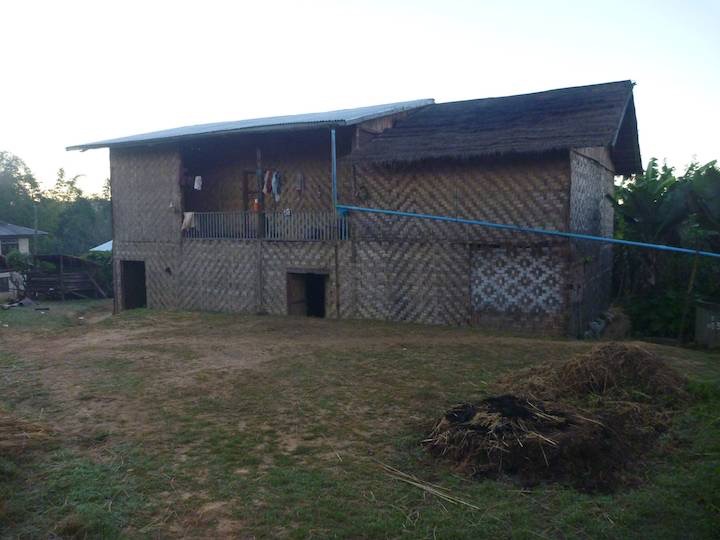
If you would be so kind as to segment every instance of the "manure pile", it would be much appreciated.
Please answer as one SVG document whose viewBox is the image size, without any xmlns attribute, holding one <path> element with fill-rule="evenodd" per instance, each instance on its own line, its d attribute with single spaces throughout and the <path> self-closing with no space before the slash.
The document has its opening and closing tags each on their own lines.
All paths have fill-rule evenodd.
<svg viewBox="0 0 720 540">
<path fill-rule="evenodd" d="M 463 471 L 476 476 L 514 475 L 523 485 L 532 485 L 542 481 L 561 481 L 571 483 L 580 489 L 609 491 L 633 477 L 629 470 L 667 427 L 672 413 L 686 398 L 684 378 L 653 354 L 639 346 L 610 343 L 597 346 L 590 353 L 576 357 L 561 365 L 544 365 L 516 372 L 498 381 L 497 395 L 474 403 L 459 404 L 448 411 L 437 423 L 423 444 L 433 455 L 451 460 Z"/>
</svg>

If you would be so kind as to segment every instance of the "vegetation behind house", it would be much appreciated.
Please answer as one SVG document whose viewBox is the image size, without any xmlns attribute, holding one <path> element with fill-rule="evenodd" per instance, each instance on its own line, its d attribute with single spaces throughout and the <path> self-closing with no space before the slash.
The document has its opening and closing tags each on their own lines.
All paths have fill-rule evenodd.
<svg viewBox="0 0 720 540">
<path fill-rule="evenodd" d="M 681 176 L 667 164 L 659 165 L 657 159 L 652 158 L 644 174 L 633 177 L 616 187 L 616 219 L 615 236 L 623 239 L 680 246 L 720 253 L 720 170 L 715 161 L 702 165 L 693 162 Z M 720 260 L 652 250 L 623 247 L 615 250 L 614 278 L 617 298 L 631 318 L 634 332 L 638 334 L 674 338 L 691 333 L 694 314 L 693 303 L 698 300 L 720 301 Z"/>
<path fill-rule="evenodd" d="M 0 220 L 31 228 L 35 227 L 35 213 L 37 209 L 37 228 L 50 234 L 38 237 L 37 253 L 59 253 L 79 255 L 96 245 L 107 241 L 112 235 L 109 178 L 105 183 L 102 192 L 98 194 L 86 194 L 78 187 L 77 182 L 80 176 L 67 177 L 63 169 L 59 169 L 55 185 L 50 190 L 43 190 L 27 165 L 18 157 L 8 152 L 0 151 Z"/>
</svg>

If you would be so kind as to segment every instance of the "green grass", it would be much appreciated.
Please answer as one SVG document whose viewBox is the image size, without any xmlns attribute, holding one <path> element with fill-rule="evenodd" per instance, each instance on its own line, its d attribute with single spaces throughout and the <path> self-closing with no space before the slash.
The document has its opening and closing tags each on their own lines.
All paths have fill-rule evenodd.
<svg viewBox="0 0 720 540">
<path fill-rule="evenodd" d="M 62 537 L 103 538 L 119 537 L 131 524 L 131 520 L 140 515 L 147 515 L 153 511 L 152 489 L 145 490 L 144 486 L 152 487 L 154 466 L 133 448 L 118 448 L 115 458 L 99 463 L 66 449 L 52 449 L 41 456 L 27 456 L 17 464 L 3 460 L 5 474 L 0 485 L 0 496 L 5 502 L 1 519 L 12 531 L 13 536 L 31 538 L 46 537 L 50 534 Z"/>
<path fill-rule="evenodd" d="M 77 340 L 101 331 L 130 333 L 136 337 L 103 348 L 98 345 L 73 359 L 57 358 L 44 367 L 44 381 L 27 376 L 39 363 L 18 350 L 0 355 L 0 395 L 6 406 L 25 418 L 41 418 L 58 430 L 53 444 L 21 459 L 0 461 L 0 494 L 5 502 L 0 518 L 0 536 L 33 538 L 46 536 L 124 538 L 243 536 L 299 538 L 716 538 L 720 516 L 720 356 L 705 352 L 648 345 L 690 376 L 693 403 L 680 414 L 634 475 L 640 483 L 613 494 L 586 494 L 556 483 L 527 489 L 508 481 L 473 480 L 457 475 L 447 464 L 432 460 L 418 443 L 449 404 L 486 395 L 488 385 L 500 374 L 541 361 L 563 361 L 593 345 L 571 341 L 488 336 L 466 330 L 390 325 L 151 312 L 145 309 L 77 330 Z M 449 504 L 385 474 L 381 462 L 441 486 L 483 510 Z M 249 368 L 235 367 L 226 360 L 249 350 L 269 355 L 265 364 Z M 95 405 L 85 433 L 78 434 L 70 420 L 76 410 Z M 49 329 L 48 340 L 65 340 L 62 328 Z M 95 406 L 97 394 L 114 400 Z M 56 367 L 67 377 L 51 382 Z"/>
<path fill-rule="evenodd" d="M 0 310 L 0 329 L 7 331 L 32 329 L 43 330 L 57 330 L 82 325 L 85 316 L 94 311 L 106 311 L 111 308 L 111 300 L 73 300 L 65 302 L 53 301 L 36 302 L 27 306 L 16 307 L 5 310 Z M 46 310 L 40 310 L 36 308 L 50 308 Z"/>
</svg>

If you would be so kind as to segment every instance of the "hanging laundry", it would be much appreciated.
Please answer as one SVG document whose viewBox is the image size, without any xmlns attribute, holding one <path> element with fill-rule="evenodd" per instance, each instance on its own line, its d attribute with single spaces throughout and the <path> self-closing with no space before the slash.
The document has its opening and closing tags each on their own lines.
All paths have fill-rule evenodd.
<svg viewBox="0 0 720 540">
<path fill-rule="evenodd" d="M 263 194 L 268 195 L 272 193 L 272 170 L 268 169 L 265 173 L 262 190 Z"/>
<path fill-rule="evenodd" d="M 195 226 L 194 212 L 183 212 L 183 219 L 181 229 L 183 231 L 196 227 Z"/>
<path fill-rule="evenodd" d="M 274 196 L 275 201 L 278 202 L 280 201 L 281 185 L 281 175 L 279 171 L 275 171 L 272 176 L 272 192 Z"/>
<path fill-rule="evenodd" d="M 203 181 L 201 176 L 195 176 L 194 181 L 194 189 L 200 191 L 198 190 L 202 190 L 202 187 Z"/>
<path fill-rule="evenodd" d="M 302 193 L 304 189 L 305 180 L 302 172 L 297 172 L 294 177 L 294 186 L 295 190 L 299 193 Z"/>
</svg>

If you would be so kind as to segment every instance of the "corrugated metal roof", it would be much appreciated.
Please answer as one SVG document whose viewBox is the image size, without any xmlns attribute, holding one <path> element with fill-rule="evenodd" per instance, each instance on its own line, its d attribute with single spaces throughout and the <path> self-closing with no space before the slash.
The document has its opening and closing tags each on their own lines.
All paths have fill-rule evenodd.
<svg viewBox="0 0 720 540">
<path fill-rule="evenodd" d="M 35 230 L 31 228 L 26 227 L 12 224 L 6 222 L 0 221 L 0 238 L 5 238 L 12 237 L 10 238 L 21 237 L 29 237 L 35 235 Z M 36 234 L 43 235 L 47 235 L 48 233 L 38 230 Z"/>
<path fill-rule="evenodd" d="M 324 126 L 335 126 L 352 125 L 365 121 L 433 104 L 433 99 L 416 100 L 332 111 L 252 119 L 187 126 L 84 144 L 69 146 L 66 150 L 82 150 L 118 146 L 131 146 L 210 135 L 252 132 L 278 131 L 310 128 Z"/>
<path fill-rule="evenodd" d="M 106 242 L 92 248 L 88 251 L 101 252 L 111 252 L 112 250 L 113 241 L 111 240 Z"/>
</svg>

